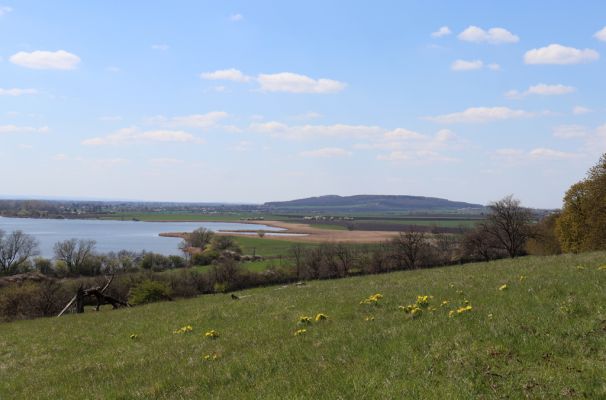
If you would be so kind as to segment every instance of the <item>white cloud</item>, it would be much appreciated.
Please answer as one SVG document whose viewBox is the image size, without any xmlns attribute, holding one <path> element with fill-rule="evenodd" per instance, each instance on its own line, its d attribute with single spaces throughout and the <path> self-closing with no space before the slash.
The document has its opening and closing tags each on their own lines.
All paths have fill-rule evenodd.
<svg viewBox="0 0 606 400">
<path fill-rule="evenodd" d="M 515 35 L 503 28 L 496 27 L 485 30 L 476 26 L 470 26 L 458 35 L 458 39 L 465 41 L 479 43 L 499 44 L 504 43 L 515 43 L 519 41 L 519 37 Z"/>
<path fill-rule="evenodd" d="M 162 166 L 166 166 L 183 164 L 184 162 L 183 160 L 172 158 L 155 158 L 149 160 L 150 163 L 155 165 Z"/>
<path fill-rule="evenodd" d="M 417 132 L 402 128 L 398 128 L 384 133 L 384 137 L 387 139 L 394 140 L 394 139 L 398 140 L 402 139 L 407 140 L 411 139 L 414 140 L 418 140 L 426 138 L 426 136 Z"/>
<path fill-rule="evenodd" d="M 487 68 L 493 71 L 499 71 L 501 70 L 501 66 L 499 64 L 495 63 L 491 63 L 487 65 Z"/>
<path fill-rule="evenodd" d="M 563 46 L 559 44 L 550 44 L 548 46 L 527 51 L 524 56 L 524 60 L 526 64 L 551 64 L 566 65 L 592 62 L 599 59 L 599 53 L 592 49 L 575 49 L 577 48 Z"/>
<path fill-rule="evenodd" d="M 153 143 L 157 142 L 162 143 L 174 142 L 179 143 L 194 143 L 199 144 L 205 142 L 201 139 L 196 137 L 189 133 L 183 131 L 167 130 L 156 130 L 142 131 L 134 127 L 121 129 L 114 133 L 101 137 L 96 137 L 84 140 L 82 144 L 89 146 L 116 145 L 120 145 L 136 143 Z"/>
<path fill-rule="evenodd" d="M 47 133 L 51 130 L 46 126 L 42 127 L 21 126 L 11 125 L 2 125 L 0 128 L 0 134 L 16 134 L 39 133 Z"/>
<path fill-rule="evenodd" d="M 553 84 L 551 85 L 547 84 L 542 83 L 529 87 L 526 91 L 522 92 L 515 90 L 508 91 L 505 95 L 509 98 L 517 99 L 531 95 L 538 95 L 547 96 L 562 95 L 572 93 L 576 91 L 575 87 L 558 84 Z"/>
<path fill-rule="evenodd" d="M 450 35 L 452 33 L 448 26 L 442 26 L 436 31 L 432 33 L 431 34 L 432 37 L 438 38 Z"/>
<path fill-rule="evenodd" d="M 468 61 L 459 59 L 459 60 L 454 61 L 451 66 L 451 69 L 455 71 L 466 71 L 482 69 L 484 65 L 483 61 L 479 60 L 474 60 Z"/>
<path fill-rule="evenodd" d="M 430 117 L 426 117 L 426 119 L 436 122 L 445 124 L 454 123 L 482 123 L 502 120 L 524 118 L 530 117 L 536 114 L 522 110 L 517 110 L 506 107 L 472 107 L 460 112 L 453 113 Z"/>
<path fill-rule="evenodd" d="M 252 78 L 244 74 L 240 71 L 234 68 L 229 68 L 231 69 L 219 70 L 211 72 L 205 72 L 200 74 L 200 78 L 207 80 L 224 80 L 238 82 L 249 82 Z"/>
<path fill-rule="evenodd" d="M 564 139 L 579 138 L 585 137 L 589 134 L 587 128 L 581 125 L 562 125 L 554 127 L 553 134 L 556 137 Z"/>
<path fill-rule="evenodd" d="M 599 40 L 602 41 L 606 41 L 606 26 L 594 34 L 594 37 Z"/>
<path fill-rule="evenodd" d="M 532 159 L 543 160 L 559 160 L 575 158 L 579 157 L 579 154 L 559 151 L 557 150 L 546 148 L 537 148 L 530 151 L 529 155 Z"/>
<path fill-rule="evenodd" d="M 25 95 L 38 94 L 37 90 L 33 89 L 28 89 L 16 88 L 6 89 L 0 88 L 0 96 L 18 96 Z"/>
<path fill-rule="evenodd" d="M 494 156 L 499 159 L 507 162 L 511 164 L 518 164 L 533 161 L 555 161 L 575 159 L 581 157 L 582 155 L 578 153 L 565 152 L 548 148 L 537 148 L 527 151 L 520 149 L 505 148 L 494 151 Z"/>
<path fill-rule="evenodd" d="M 248 82 L 254 80 L 259 83 L 261 91 L 272 92 L 307 93 L 333 93 L 341 91 L 346 87 L 345 83 L 330 79 L 316 79 L 303 75 L 289 72 L 285 72 L 273 74 L 259 74 L 256 78 L 246 75 L 238 69 L 231 68 L 209 72 L 204 72 L 200 74 L 200 78 L 207 80 L 224 80 L 236 82 Z"/>
<path fill-rule="evenodd" d="M 12 8 L 7 6 L 0 6 L 0 17 L 5 15 L 11 12 L 12 10 Z"/>
<path fill-rule="evenodd" d="M 293 139 L 301 139 L 313 137 L 337 137 L 354 138 L 369 137 L 383 134 L 383 129 L 376 126 L 337 124 L 331 125 L 306 125 L 290 126 L 286 124 L 274 121 L 264 123 L 253 123 L 250 127 L 254 132 L 268 134 L 274 137 Z"/>
<path fill-rule="evenodd" d="M 402 162 L 406 161 L 417 162 L 454 162 L 459 161 L 455 158 L 449 157 L 444 156 L 437 152 L 433 151 L 426 151 L 422 150 L 412 151 L 402 151 L 398 150 L 385 154 L 377 155 L 377 159 L 381 161 Z"/>
<path fill-rule="evenodd" d="M 300 155 L 305 157 L 320 158 L 333 158 L 338 157 L 349 156 L 353 153 L 341 148 L 329 147 L 326 148 L 321 148 L 316 150 L 306 151 L 301 152 Z"/>
<path fill-rule="evenodd" d="M 170 46 L 166 44 L 154 44 L 150 47 L 154 50 L 165 51 L 169 50 Z"/>
<path fill-rule="evenodd" d="M 289 72 L 283 72 L 274 74 L 260 74 L 257 79 L 261 87 L 261 91 L 272 92 L 307 93 L 333 93 L 341 91 L 346 87 L 345 83 L 330 79 L 314 79 L 307 76 Z"/>
<path fill-rule="evenodd" d="M 196 114 L 181 116 L 177 116 L 169 118 L 164 116 L 157 116 L 149 118 L 147 122 L 173 128 L 183 127 L 204 129 L 216 126 L 218 122 L 228 117 L 228 113 L 221 111 L 213 111 L 205 114 Z"/>
<path fill-rule="evenodd" d="M 9 58 L 10 62 L 20 66 L 32 69 L 38 69 L 42 70 L 46 69 L 65 70 L 74 70 L 80 62 L 80 58 L 76 55 L 63 50 L 59 50 L 54 52 L 50 51 L 19 52 L 13 55 Z"/>
<path fill-rule="evenodd" d="M 230 21 L 235 22 L 241 21 L 245 18 L 244 17 L 242 14 L 236 13 L 237 14 L 233 14 L 229 16 Z"/>
<path fill-rule="evenodd" d="M 572 113 L 575 115 L 581 115 L 589 113 L 591 113 L 593 110 L 590 109 L 582 106 L 575 106 L 574 108 L 573 106 Z"/>
</svg>

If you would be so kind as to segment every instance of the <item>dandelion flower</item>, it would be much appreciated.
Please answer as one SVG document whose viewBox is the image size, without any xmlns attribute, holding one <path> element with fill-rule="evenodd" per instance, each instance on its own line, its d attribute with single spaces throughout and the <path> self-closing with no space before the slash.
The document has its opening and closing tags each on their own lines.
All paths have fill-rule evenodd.
<svg viewBox="0 0 606 400">
<path fill-rule="evenodd" d="M 300 316 L 298 320 L 298 324 L 304 325 L 311 324 L 312 320 L 311 317 L 307 316 Z"/>
<path fill-rule="evenodd" d="M 208 354 L 204 355 L 203 359 L 206 361 L 214 361 L 218 360 L 219 356 L 215 353 L 211 353 L 213 354 Z"/>
<path fill-rule="evenodd" d="M 501 285 L 498 289 L 500 291 L 504 291 L 508 289 L 508 288 L 507 284 L 505 284 Z"/>
<path fill-rule="evenodd" d="M 211 330 L 205 333 L 205 337 L 209 338 L 210 339 L 215 339 L 219 337 L 219 336 L 218 332 L 214 330 Z"/>
<path fill-rule="evenodd" d="M 448 314 L 449 318 L 454 316 L 455 315 L 455 311 L 454 310 L 450 310 Z"/>
<path fill-rule="evenodd" d="M 322 313 L 318 313 L 315 317 L 315 321 L 318 322 L 329 319 L 328 318 L 328 316 Z"/>
<path fill-rule="evenodd" d="M 433 296 L 422 295 L 418 295 L 417 298 L 416 304 L 419 306 L 424 308 L 429 306 L 429 302 L 432 297 Z"/>
<path fill-rule="evenodd" d="M 300 336 L 306 334 L 307 330 L 305 329 L 300 329 L 294 332 L 294 336 Z"/>
<path fill-rule="evenodd" d="M 173 331 L 174 334 L 182 334 L 189 333 L 193 331 L 193 327 L 191 325 L 187 325 L 182 327 L 177 329 L 178 330 Z"/>
<path fill-rule="evenodd" d="M 470 305 L 466 305 L 468 306 L 461 307 L 456 310 L 457 314 L 462 314 L 468 312 L 472 310 L 472 306 Z"/>
<path fill-rule="evenodd" d="M 449 304 L 448 300 L 443 300 L 440 305 L 440 307 L 443 307 L 448 305 Z"/>
</svg>

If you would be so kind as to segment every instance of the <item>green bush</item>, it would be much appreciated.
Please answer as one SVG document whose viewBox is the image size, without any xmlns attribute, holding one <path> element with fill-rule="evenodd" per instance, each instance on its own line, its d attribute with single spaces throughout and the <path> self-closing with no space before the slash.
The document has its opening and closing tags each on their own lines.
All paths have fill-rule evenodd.
<svg viewBox="0 0 606 400">
<path fill-rule="evenodd" d="M 158 281 L 146 280 L 135 286 L 130 290 L 129 303 L 135 305 L 167 300 L 171 300 L 171 290 L 167 284 Z"/>
</svg>

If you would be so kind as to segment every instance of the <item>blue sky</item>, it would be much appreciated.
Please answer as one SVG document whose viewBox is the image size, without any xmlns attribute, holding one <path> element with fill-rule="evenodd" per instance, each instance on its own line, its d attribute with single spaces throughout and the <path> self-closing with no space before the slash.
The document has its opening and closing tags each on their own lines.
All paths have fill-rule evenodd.
<svg viewBox="0 0 606 400">
<path fill-rule="evenodd" d="M 580 179 L 606 149 L 606 67 L 606 6 L 603 2 L 505 1 L 343 2 L 331 1 L 283 2 L 257 1 L 0 1 L 0 193 L 4 195 L 147 200 L 257 202 L 330 194 L 411 194 L 485 203 L 511 193 L 531 207 L 559 207 L 566 188 Z"/>
</svg>

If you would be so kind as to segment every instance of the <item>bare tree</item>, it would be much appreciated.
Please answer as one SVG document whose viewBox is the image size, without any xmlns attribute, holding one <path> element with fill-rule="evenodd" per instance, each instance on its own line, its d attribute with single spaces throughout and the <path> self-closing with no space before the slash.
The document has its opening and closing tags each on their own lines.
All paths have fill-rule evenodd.
<svg viewBox="0 0 606 400">
<path fill-rule="evenodd" d="M 303 245 L 297 243 L 292 245 L 289 252 L 293 259 L 294 259 L 295 263 L 296 275 L 299 279 L 301 276 L 304 260 L 305 253 L 305 249 Z"/>
<path fill-rule="evenodd" d="M 483 226 L 479 226 L 465 234 L 463 241 L 463 255 L 473 260 L 480 259 L 484 261 L 489 261 L 499 257 L 498 245 L 493 236 L 488 233 Z"/>
<path fill-rule="evenodd" d="M 405 232 L 400 232 L 399 236 L 393 239 L 393 244 L 395 248 L 396 256 L 399 266 L 403 266 L 408 269 L 415 269 L 419 267 L 423 255 L 428 245 L 425 233 L 417 231 L 409 231 Z"/>
<path fill-rule="evenodd" d="M 527 208 L 522 207 L 520 201 L 510 195 L 489 205 L 490 213 L 485 221 L 481 226 L 484 231 L 497 243 L 498 247 L 507 252 L 508 256 L 513 258 L 519 255 L 523 254 L 525 245 L 527 241 L 532 235 L 532 212 Z"/>
<path fill-rule="evenodd" d="M 31 236 L 20 230 L 15 231 L 8 235 L 6 235 L 4 231 L 0 230 L 0 274 L 9 274 L 15 272 L 29 260 L 29 258 L 38 254 L 38 242 Z"/>
<path fill-rule="evenodd" d="M 70 239 L 55 244 L 54 247 L 55 259 L 64 261 L 70 273 L 79 273 L 86 260 L 91 256 L 94 250 L 96 243 L 94 240 L 84 240 Z"/>
<path fill-rule="evenodd" d="M 198 248 L 202 250 L 211 242 L 214 236 L 213 232 L 205 228 L 199 228 L 186 235 L 183 246 L 189 247 Z"/>
</svg>

